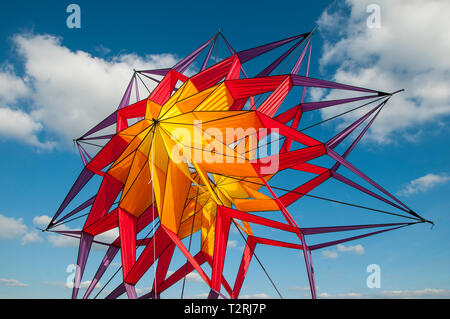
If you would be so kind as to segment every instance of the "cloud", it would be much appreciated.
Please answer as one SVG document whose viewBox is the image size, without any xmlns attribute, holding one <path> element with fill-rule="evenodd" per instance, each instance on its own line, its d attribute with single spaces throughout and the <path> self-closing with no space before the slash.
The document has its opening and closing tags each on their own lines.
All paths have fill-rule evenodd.
<svg viewBox="0 0 450 319">
<path fill-rule="evenodd" d="M 423 176 L 413 180 L 404 188 L 398 194 L 407 196 L 412 194 L 425 192 L 434 187 L 440 184 L 443 184 L 450 180 L 450 176 L 443 174 L 434 174 L 430 173 Z"/>
<path fill-rule="evenodd" d="M 361 244 L 346 246 L 342 244 L 338 244 L 336 247 L 337 251 L 333 250 L 324 250 L 322 251 L 322 255 L 326 258 L 331 259 L 335 259 L 339 257 L 339 253 L 351 252 L 359 255 L 364 254 L 365 250 L 363 246 Z"/>
<path fill-rule="evenodd" d="M 39 227 L 43 228 L 43 229 L 47 227 L 52 219 L 50 216 L 44 215 L 40 215 L 42 216 L 35 216 L 33 219 L 33 224 L 34 224 Z"/>
<path fill-rule="evenodd" d="M 360 244 L 359 244 L 352 246 L 346 246 L 342 244 L 338 244 L 337 246 L 337 250 L 340 252 L 352 252 L 358 254 L 364 254 L 365 251 L 363 246 Z"/>
<path fill-rule="evenodd" d="M 0 238 L 12 239 L 15 238 L 19 237 L 25 234 L 27 230 L 27 226 L 23 223 L 23 219 L 21 218 L 16 219 L 14 218 L 7 217 L 0 214 Z"/>
<path fill-rule="evenodd" d="M 420 136 L 425 125 L 434 122 L 444 121 L 450 113 L 450 60 L 446 57 L 450 56 L 450 38 L 437 30 L 449 30 L 450 24 L 447 14 L 450 10 L 450 2 L 445 0 L 426 1 L 414 0 L 401 0 L 395 1 L 383 0 L 377 1 L 381 11 L 381 28 L 369 28 L 366 23 L 369 16 L 367 9 L 372 0 L 347 0 L 343 2 L 335 2 L 323 12 L 317 22 L 324 40 L 323 52 L 320 61 L 321 70 L 334 70 L 334 81 L 391 92 L 404 87 L 405 92 L 394 96 L 382 111 L 369 132 L 368 138 L 379 143 L 387 143 L 394 142 L 396 136 L 402 135 L 410 140 L 415 140 Z M 327 118 L 343 111 L 341 107 L 322 110 L 322 117 Z M 343 122 L 347 123 L 363 115 L 363 109 L 351 113 Z M 322 98 L 329 99 L 340 98 L 345 93 L 335 90 Z"/>
<path fill-rule="evenodd" d="M 30 285 L 23 283 L 16 279 L 14 279 L 0 278 L 0 283 L 6 285 L 4 286 L 15 287 L 26 287 Z"/>
<path fill-rule="evenodd" d="M 41 236 L 39 234 L 37 230 L 33 230 L 33 231 L 27 233 L 22 237 L 21 241 L 22 245 L 25 245 L 31 243 L 38 242 L 42 242 L 43 240 Z"/>
<path fill-rule="evenodd" d="M 18 76 L 11 67 L 5 67 L 0 73 L 0 137 L 16 139 L 40 149 L 50 149 L 62 145 L 70 145 L 72 139 L 81 135 L 112 112 L 116 108 L 131 77 L 133 69 L 146 69 L 170 67 L 176 63 L 177 59 L 173 54 L 151 54 L 142 57 L 136 54 L 121 54 L 114 56 L 109 55 L 108 59 L 96 57 L 85 51 L 73 51 L 62 44 L 62 39 L 51 35 L 19 34 L 13 37 L 14 49 L 23 62 L 24 75 Z"/>
<path fill-rule="evenodd" d="M 339 254 L 337 252 L 329 250 L 324 250 L 323 249 L 322 254 L 325 258 L 332 259 L 338 258 Z"/>
<path fill-rule="evenodd" d="M 44 285 L 50 286 L 61 287 L 71 289 L 73 288 L 73 283 L 64 282 L 60 281 L 46 281 L 41 283 Z M 84 281 L 80 282 L 80 289 L 87 289 L 91 283 L 90 279 L 86 281 Z M 94 288 L 100 288 L 103 286 L 102 285 L 99 281 Z"/>
</svg>

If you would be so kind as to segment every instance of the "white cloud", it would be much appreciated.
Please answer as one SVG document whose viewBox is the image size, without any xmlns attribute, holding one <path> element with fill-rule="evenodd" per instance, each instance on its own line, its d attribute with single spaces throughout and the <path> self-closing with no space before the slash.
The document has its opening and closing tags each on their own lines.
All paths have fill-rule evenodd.
<svg viewBox="0 0 450 319">
<path fill-rule="evenodd" d="M 14 218 L 7 217 L 0 214 L 0 238 L 12 239 L 15 238 L 19 237 L 25 234 L 27 230 L 27 226 L 23 223 L 23 219 L 21 218 L 16 219 Z"/>
<path fill-rule="evenodd" d="M 40 215 L 42 216 L 35 216 L 33 219 L 33 223 L 37 226 L 43 228 L 43 229 L 47 227 L 52 219 L 50 216 L 44 215 Z"/>
<path fill-rule="evenodd" d="M 4 286 L 17 287 L 26 287 L 30 285 L 23 283 L 16 279 L 14 279 L 0 278 L 0 283 L 6 285 Z"/>
<path fill-rule="evenodd" d="M 412 140 L 419 136 L 424 125 L 434 121 L 439 121 L 450 114 L 450 60 L 446 57 L 450 56 L 450 39 L 443 30 L 450 29 L 450 21 L 447 14 L 450 10 L 450 2 L 445 0 L 400 0 L 396 1 L 382 0 L 376 2 L 381 7 L 381 28 L 368 28 L 366 21 L 370 14 L 365 11 L 372 0 L 348 0 L 344 2 L 336 2 L 323 13 L 317 22 L 325 43 L 320 63 L 322 69 L 337 65 L 334 81 L 391 92 L 403 88 L 407 91 L 394 96 L 383 110 L 373 125 L 368 137 L 380 143 L 393 142 L 395 137 L 400 133 Z M 323 110 L 322 117 L 327 118 L 340 112 L 331 108 Z M 352 116 L 345 118 L 347 122 L 361 116 L 364 109 L 352 112 Z M 334 90 L 326 99 L 339 98 L 344 93 Z"/>
<path fill-rule="evenodd" d="M 423 176 L 413 180 L 403 189 L 398 194 L 407 196 L 412 194 L 425 192 L 430 189 L 440 184 L 445 183 L 450 180 L 450 176 L 443 174 L 434 174 L 430 173 Z"/>
<path fill-rule="evenodd" d="M 337 251 L 333 250 L 324 250 L 322 251 L 322 255 L 326 258 L 331 259 L 335 259 L 339 257 L 339 253 L 351 252 L 359 255 L 364 254 L 365 250 L 363 246 L 361 244 L 346 246 L 342 244 L 338 244 L 336 247 Z"/>
<path fill-rule="evenodd" d="M 64 282 L 60 281 L 46 281 L 41 283 L 44 284 L 42 285 L 61 287 L 71 289 L 73 288 L 73 283 Z M 86 280 L 88 281 L 84 281 L 80 282 L 80 289 L 86 289 L 90 286 L 91 282 L 90 280 Z M 103 286 L 102 285 L 99 281 L 94 288 L 100 288 Z"/>
<path fill-rule="evenodd" d="M 33 230 L 33 231 L 27 233 L 22 237 L 21 241 L 22 245 L 23 245 L 36 242 L 42 242 L 43 240 L 38 231 L 37 230 Z"/>
<path fill-rule="evenodd" d="M 324 250 L 323 249 L 322 254 L 325 258 L 333 259 L 338 258 L 339 254 L 335 251 L 328 250 Z"/>
<path fill-rule="evenodd" d="M 143 57 L 133 54 L 122 54 L 106 59 L 96 57 L 84 51 L 72 51 L 63 45 L 61 39 L 50 35 L 21 34 L 13 36 L 16 52 L 24 61 L 24 74 L 22 78 L 16 75 L 10 67 L 0 73 L 0 137 L 17 139 L 41 149 L 52 149 L 56 144 L 70 145 L 72 139 L 81 135 L 116 109 L 134 69 L 143 69 L 161 68 L 173 66 L 177 60 L 174 55 L 169 54 L 147 55 Z M 18 101 L 25 98 L 28 102 L 26 107 Z"/>
<path fill-rule="evenodd" d="M 346 246 L 342 244 L 338 244 L 337 246 L 337 250 L 340 252 L 352 252 L 358 254 L 364 254 L 365 251 L 363 246 L 360 244 L 355 245 L 351 246 Z"/>
</svg>

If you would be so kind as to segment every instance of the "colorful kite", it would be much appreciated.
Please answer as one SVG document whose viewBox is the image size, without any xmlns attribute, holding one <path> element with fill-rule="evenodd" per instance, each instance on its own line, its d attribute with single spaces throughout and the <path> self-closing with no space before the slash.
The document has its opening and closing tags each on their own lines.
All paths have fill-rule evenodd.
<svg viewBox="0 0 450 319">
<path fill-rule="evenodd" d="M 106 245 L 108 249 L 83 297 L 88 298 L 115 256 L 120 252 L 122 281 L 106 298 L 116 298 L 125 293 L 131 298 L 138 298 L 135 286 L 152 266 L 155 270 L 152 290 L 139 298 L 158 298 L 166 290 L 195 270 L 210 289 L 209 298 L 238 298 L 250 264 L 255 259 L 262 265 L 255 253 L 256 245 L 268 245 L 298 250 L 303 255 L 312 297 L 317 298 L 311 251 L 427 221 L 346 160 L 393 94 L 309 77 L 313 31 L 239 52 L 235 51 L 220 31 L 213 37 L 170 69 L 135 71 L 117 110 L 75 141 L 84 163 L 84 168 L 54 216 L 46 230 L 77 238 L 80 242 L 72 297 L 76 299 L 93 243 Z M 406 219 L 402 222 L 394 223 L 311 227 L 307 228 L 298 225 L 288 208 L 302 197 L 307 197 L 360 208 L 375 213 L 385 213 Z M 298 129 L 305 113 L 333 107 L 343 112 L 331 118 L 368 107 L 368 111 L 338 134 L 324 142 L 303 132 L 328 120 Z M 397 209 L 397 213 L 309 194 L 331 178 Z M 234 227 L 246 242 L 236 278 L 226 278 L 223 272 L 230 227 Z M 354 94 L 340 99 L 305 102 L 306 88 L 317 88 Z M 261 55 L 283 50 L 276 58 L 254 76 L 248 76 L 243 66 Z M 362 234 L 308 246 L 306 238 L 311 235 L 353 231 L 368 230 Z M 96 174 L 101 182 L 94 195 L 67 212 L 69 205 L 81 191 Z M 297 240 L 292 243 L 262 236 L 256 229 L 273 229 L 292 234 Z M 292 189 L 275 185 L 281 172 L 287 172 L 291 179 L 300 181 L 296 174 L 308 177 Z M 186 263 L 176 271 L 168 272 L 176 248 L 186 257 Z M 69 230 L 57 227 L 78 218 L 85 218 L 82 230 Z M 230 55 L 218 61 L 212 54 L 221 39 Z M 111 243 L 100 241 L 98 236 L 117 227 L 120 235 Z M 341 166 L 368 185 L 364 186 L 337 172 Z M 340 154 L 336 149 L 345 139 L 353 141 Z M 200 241 L 198 251 L 192 251 L 191 242 L 195 234 Z M 149 96 L 140 100 L 139 87 L 148 89 Z M 317 161 L 324 158 L 333 164 L 327 167 Z M 86 150 L 95 146 L 100 150 L 95 154 Z M 207 265 L 211 266 L 211 277 L 203 269 Z M 348 105 L 360 102 L 364 104 L 349 109 Z M 289 63 L 290 73 L 282 73 Z M 305 76 L 298 75 L 302 67 Z"/>
</svg>

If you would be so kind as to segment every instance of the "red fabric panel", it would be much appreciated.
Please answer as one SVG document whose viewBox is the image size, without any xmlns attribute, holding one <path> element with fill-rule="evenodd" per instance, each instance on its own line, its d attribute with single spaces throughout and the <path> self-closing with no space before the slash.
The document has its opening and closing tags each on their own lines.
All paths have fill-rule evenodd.
<svg viewBox="0 0 450 319">
<path fill-rule="evenodd" d="M 191 263 L 188 262 L 182 266 L 169 277 L 160 284 L 158 288 L 158 292 L 160 293 L 167 289 L 180 280 L 186 275 L 190 273 L 194 270 L 194 268 Z M 204 252 L 200 252 L 194 256 L 194 260 L 200 265 L 201 265 L 206 261 L 205 256 L 203 253 Z"/>
<path fill-rule="evenodd" d="M 283 124 L 257 111 L 257 114 L 262 124 L 267 128 L 276 129 L 278 133 L 286 137 L 297 141 L 307 146 L 312 146 L 322 144 L 322 143 L 314 139 Z"/>
<path fill-rule="evenodd" d="M 298 108 L 298 110 L 296 114 L 295 113 L 295 117 L 291 126 L 291 128 L 297 130 L 298 125 L 300 121 L 302 114 L 301 108 Z M 285 152 L 289 151 L 292 144 L 292 140 L 287 138 L 283 144 L 282 148 L 281 148 L 280 152 Z"/>
<path fill-rule="evenodd" d="M 121 247 L 122 264 L 123 276 L 124 278 L 128 275 L 135 263 L 136 259 L 136 234 L 137 218 L 124 210 L 118 207 L 119 227 Z"/>
<path fill-rule="evenodd" d="M 175 86 L 179 79 L 183 82 L 187 81 L 187 77 L 171 69 L 164 78 L 158 85 L 154 90 L 149 97 L 149 99 L 162 106 L 170 97 L 175 87 Z"/>
<path fill-rule="evenodd" d="M 177 246 L 185 256 L 206 283 L 211 287 L 211 281 L 197 262 L 192 256 L 190 253 L 181 241 L 176 234 L 165 227 L 161 225 L 161 226 L 165 231 L 170 238 Z"/>
<path fill-rule="evenodd" d="M 268 92 L 275 90 L 288 76 L 284 75 L 274 76 L 261 78 L 243 79 L 232 80 L 224 81 L 231 94 L 235 100 L 237 99 L 244 98 Z"/>
<path fill-rule="evenodd" d="M 162 254 L 158 260 L 158 263 L 156 271 L 156 277 L 154 281 L 153 288 L 152 290 L 156 293 L 160 293 L 160 289 L 159 288 L 161 284 L 164 280 L 167 274 L 170 263 L 174 252 L 175 246 L 175 244 L 171 244 Z"/>
<path fill-rule="evenodd" d="M 257 110 L 261 113 L 271 117 L 273 117 L 280 106 L 286 97 L 292 87 L 292 83 L 289 76 L 285 78 L 280 84 L 264 102 L 259 106 Z"/>
<path fill-rule="evenodd" d="M 105 174 L 94 202 L 85 224 L 85 227 L 88 227 L 99 219 L 107 214 L 122 188 L 123 188 L 123 185 L 113 177 L 108 174 Z"/>
<path fill-rule="evenodd" d="M 94 236 L 105 232 L 118 226 L 118 213 L 117 208 L 115 209 L 96 221 L 88 227 L 84 226 L 83 231 L 90 234 Z"/>
<path fill-rule="evenodd" d="M 329 169 L 319 166 L 308 163 L 299 163 L 301 164 L 297 164 L 289 168 L 305 172 L 316 174 L 321 174 L 328 170 Z"/>
<path fill-rule="evenodd" d="M 211 288 L 219 292 L 221 287 L 221 282 L 225 257 L 231 219 L 228 215 L 222 212 L 223 207 L 218 205 L 216 217 L 215 236 L 214 251 L 212 271 L 212 283 Z"/>
<path fill-rule="evenodd" d="M 192 77 L 191 81 L 199 92 L 214 85 L 218 83 L 222 79 L 229 73 L 235 59 L 235 55 L 234 55 L 216 64 Z"/>
<path fill-rule="evenodd" d="M 251 261 L 256 244 L 256 243 L 253 236 L 248 236 L 247 241 L 247 243 L 244 250 L 241 262 L 236 279 L 231 297 L 234 299 L 234 298 L 238 298 L 247 272 Z"/>
<path fill-rule="evenodd" d="M 129 144 L 119 135 L 115 135 L 96 155 L 87 165 L 86 167 L 90 170 L 95 173 L 103 176 L 105 174 L 101 170 L 111 163 L 116 160 Z"/>
<path fill-rule="evenodd" d="M 327 171 L 323 173 L 311 180 L 298 187 L 292 191 L 280 197 L 281 202 L 286 206 L 290 205 L 302 197 L 303 195 L 308 193 L 313 189 L 327 180 L 331 177 L 331 173 L 328 169 Z"/>
<path fill-rule="evenodd" d="M 231 218 L 235 218 L 244 221 L 257 224 L 264 226 L 275 228 L 289 232 L 298 233 L 299 229 L 296 227 L 279 222 L 268 219 L 250 214 L 226 207 L 220 206 L 222 208 L 223 212 L 230 216 Z"/>
<path fill-rule="evenodd" d="M 133 267 L 124 280 L 128 284 L 135 285 L 145 273 L 149 269 L 164 250 L 168 248 L 171 243 L 170 238 L 160 225 L 148 244 L 144 249 Z M 155 245 L 155 241 L 158 243 Z"/>
</svg>

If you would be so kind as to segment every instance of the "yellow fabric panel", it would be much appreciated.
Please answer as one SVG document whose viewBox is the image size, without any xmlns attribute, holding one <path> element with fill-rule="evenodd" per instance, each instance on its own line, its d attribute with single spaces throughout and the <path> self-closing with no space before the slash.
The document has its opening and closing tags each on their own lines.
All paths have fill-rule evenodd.
<svg viewBox="0 0 450 319">
<path fill-rule="evenodd" d="M 198 93 L 198 91 L 195 86 L 191 81 L 192 80 L 189 80 L 185 82 L 183 86 L 183 90 L 180 95 L 178 100 L 182 100 L 194 95 Z"/>
<path fill-rule="evenodd" d="M 118 158 L 113 165 L 117 163 L 119 163 L 130 154 L 136 151 L 142 141 L 143 138 L 148 134 L 152 134 L 151 129 L 151 127 L 146 128 L 143 132 L 139 134 L 134 138 L 133 139 L 122 153 Z"/>
<path fill-rule="evenodd" d="M 202 213 L 198 213 L 182 223 L 181 224 L 178 233 L 179 238 L 182 239 L 193 234 L 201 229 L 202 221 Z"/>
<path fill-rule="evenodd" d="M 152 177 L 150 167 L 146 164 L 142 169 L 132 185 L 131 186 L 125 196 L 121 198 L 120 207 L 124 209 L 131 214 L 138 217 L 153 203 L 154 197 L 151 180 Z"/>
<path fill-rule="evenodd" d="M 238 210 L 246 212 L 265 211 L 275 211 L 279 210 L 279 208 L 275 201 L 272 199 L 256 199 L 258 200 L 250 199 L 237 199 L 233 202 Z"/>
<path fill-rule="evenodd" d="M 242 221 L 243 224 L 245 228 L 245 230 L 247 234 L 247 235 L 252 236 L 253 234 L 253 232 L 251 228 L 249 223 L 246 221 Z"/>
<path fill-rule="evenodd" d="M 231 197 L 236 198 L 248 198 L 248 194 L 242 186 L 237 179 L 228 178 L 218 183 L 217 184 L 219 189 L 223 190 L 223 191 L 228 193 Z"/>
<path fill-rule="evenodd" d="M 206 171 L 203 170 L 198 164 L 194 162 L 193 164 L 201 179 L 205 186 L 208 190 L 210 194 L 216 203 L 217 204 L 221 204 L 221 202 L 216 193 L 212 188 L 210 184 L 209 179 L 207 175 Z"/>
<path fill-rule="evenodd" d="M 126 183 L 123 190 L 122 197 L 126 194 L 131 186 L 135 181 L 141 171 L 146 164 L 148 158 L 140 152 L 136 151 L 133 159 L 127 179 Z M 147 181 L 147 183 L 150 179 L 150 177 Z"/>
<path fill-rule="evenodd" d="M 167 172 L 167 169 L 169 161 L 169 155 L 168 155 L 161 135 L 159 131 L 159 130 L 158 126 L 155 130 L 155 134 L 153 135 L 153 139 L 151 149 L 149 155 L 149 160 L 154 163 L 157 167 L 165 173 Z"/>
<path fill-rule="evenodd" d="M 207 163 L 203 162 L 196 165 L 198 165 L 203 170 L 212 173 L 232 176 L 241 177 L 245 177 L 247 176 L 254 177 L 258 176 L 252 165 L 249 163 L 229 163 L 226 165 L 221 165 L 221 163 Z"/>
<path fill-rule="evenodd" d="M 109 174 L 114 177 L 123 184 L 125 184 L 128 174 L 130 170 L 133 159 L 135 153 L 130 153 L 127 157 L 123 159 L 119 162 L 117 162 L 112 166 L 109 168 L 108 173 Z"/>
<path fill-rule="evenodd" d="M 234 102 L 234 100 L 231 95 L 224 82 L 218 86 L 216 90 L 215 90 L 195 108 L 195 111 L 217 111 L 228 110 Z"/>
<path fill-rule="evenodd" d="M 152 119 L 156 119 L 159 117 L 160 109 L 161 111 L 161 106 L 157 103 L 149 99 L 148 98 L 147 103 L 145 115 L 145 119 L 152 120 Z"/>
<path fill-rule="evenodd" d="M 175 114 L 181 114 L 181 112 L 175 106 L 175 105 L 183 90 L 185 86 L 185 84 L 184 84 L 174 93 L 172 95 L 167 101 L 164 105 L 161 106 L 161 109 L 159 113 L 158 119 L 160 120 L 174 115 L 168 115 L 168 112 L 175 112 Z"/>
<path fill-rule="evenodd" d="M 175 233 L 177 233 L 181 219 L 182 214 L 189 189 L 192 181 L 184 174 L 182 166 L 184 165 L 187 169 L 187 164 L 183 163 L 175 163 L 170 160 L 168 171 L 164 196 L 165 196 L 163 206 L 160 215 L 161 224 Z"/>
<path fill-rule="evenodd" d="M 249 196 L 247 196 L 256 199 L 270 199 L 272 198 L 268 196 L 248 186 L 249 183 L 241 182 L 240 181 L 241 186 L 246 190 Z M 263 182 L 261 181 L 260 181 L 261 183 Z"/>
<path fill-rule="evenodd" d="M 201 235 L 201 250 L 211 256 L 213 255 L 214 251 L 215 226 L 215 221 L 217 206 L 210 201 L 210 205 L 204 207 L 202 216 Z"/>
<path fill-rule="evenodd" d="M 164 197 L 166 181 L 166 173 L 163 171 L 157 166 L 152 162 L 149 162 L 149 164 L 152 176 L 152 183 L 154 195 L 158 210 L 158 213 L 162 211 L 162 209 L 164 202 Z"/>
<path fill-rule="evenodd" d="M 205 99 L 217 89 L 218 85 L 197 93 L 190 96 L 186 96 L 186 98 L 180 98 L 177 104 L 178 109 L 183 113 L 189 112 L 193 110 L 199 106 Z"/>
<path fill-rule="evenodd" d="M 138 135 L 151 126 L 151 121 L 148 121 L 144 119 L 126 128 L 118 133 L 118 135 L 123 136 L 133 136 L 133 137 Z"/>
</svg>

